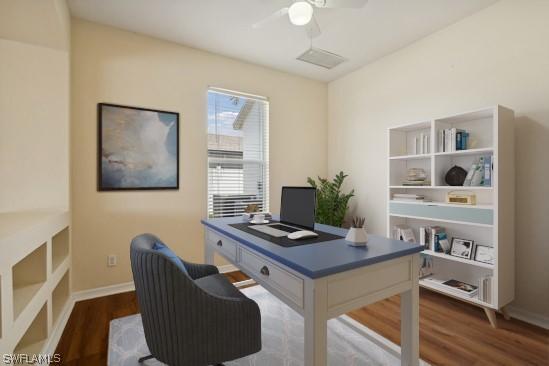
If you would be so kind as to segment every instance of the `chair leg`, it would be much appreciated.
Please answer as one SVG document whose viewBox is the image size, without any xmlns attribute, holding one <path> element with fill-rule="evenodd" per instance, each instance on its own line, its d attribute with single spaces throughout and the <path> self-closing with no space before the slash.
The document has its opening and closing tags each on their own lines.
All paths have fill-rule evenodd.
<svg viewBox="0 0 549 366">
<path fill-rule="evenodd" d="M 138 359 L 138 363 L 141 363 L 147 360 L 154 358 L 154 356 L 150 355 L 146 356 L 145 356 Z"/>
</svg>

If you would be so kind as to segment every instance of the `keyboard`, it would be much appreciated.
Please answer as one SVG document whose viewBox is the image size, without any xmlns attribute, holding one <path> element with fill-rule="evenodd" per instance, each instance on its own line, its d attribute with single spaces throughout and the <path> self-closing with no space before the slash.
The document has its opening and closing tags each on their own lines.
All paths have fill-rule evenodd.
<svg viewBox="0 0 549 366">
<path fill-rule="evenodd" d="M 291 233 L 301 230 L 299 229 L 293 228 L 282 224 L 276 224 L 268 226 L 271 227 L 271 228 L 284 231 L 290 233 Z"/>
</svg>

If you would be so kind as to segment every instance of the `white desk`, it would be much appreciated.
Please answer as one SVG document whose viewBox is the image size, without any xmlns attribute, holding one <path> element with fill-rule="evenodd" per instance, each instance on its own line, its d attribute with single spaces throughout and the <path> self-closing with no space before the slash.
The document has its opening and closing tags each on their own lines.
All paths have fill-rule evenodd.
<svg viewBox="0 0 549 366">
<path fill-rule="evenodd" d="M 305 329 L 305 366 L 325 366 L 327 362 L 327 321 L 355 309 L 397 294 L 401 294 L 401 365 L 419 365 L 419 291 L 418 282 L 419 254 L 422 246 L 370 235 L 367 248 L 349 247 L 343 239 L 289 248 L 285 248 L 232 227 L 229 225 L 242 222 L 240 218 L 202 220 L 205 227 L 205 262 L 213 265 L 214 253 L 218 253 L 304 317 Z M 323 225 L 316 225 L 314 229 L 344 236 L 347 230 Z"/>
</svg>

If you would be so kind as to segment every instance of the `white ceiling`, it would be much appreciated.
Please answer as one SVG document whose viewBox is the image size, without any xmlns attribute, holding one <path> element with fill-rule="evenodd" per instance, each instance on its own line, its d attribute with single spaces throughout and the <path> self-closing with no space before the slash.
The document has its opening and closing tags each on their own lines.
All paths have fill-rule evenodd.
<svg viewBox="0 0 549 366">
<path fill-rule="evenodd" d="M 498 0 L 370 0 L 363 9 L 314 9 L 322 31 L 321 35 L 313 41 L 312 45 L 346 57 L 348 61 L 330 70 L 307 64 L 294 59 L 309 47 L 310 41 L 304 29 L 291 25 L 287 18 L 282 18 L 259 29 L 253 29 L 251 25 L 281 8 L 291 4 L 293 0 L 69 0 L 70 9 L 73 16 L 201 49 L 323 81 L 330 81 L 416 41 L 496 2 Z"/>
</svg>

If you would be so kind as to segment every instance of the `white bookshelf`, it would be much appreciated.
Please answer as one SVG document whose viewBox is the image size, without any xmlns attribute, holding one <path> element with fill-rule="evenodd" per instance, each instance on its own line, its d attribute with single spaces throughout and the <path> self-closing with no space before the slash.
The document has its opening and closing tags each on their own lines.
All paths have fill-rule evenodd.
<svg viewBox="0 0 549 366">
<path fill-rule="evenodd" d="M 32 354 L 52 352 L 64 327 L 70 308 L 70 269 L 71 265 L 70 248 L 70 214 L 65 211 L 27 211 L 23 212 L 0 213 L 0 298 L 0 354 Z"/>
<path fill-rule="evenodd" d="M 514 216 L 514 195 L 515 185 L 514 162 L 514 111 L 501 106 L 495 106 L 477 110 L 393 127 L 388 130 L 388 198 L 387 235 L 392 237 L 394 225 L 408 225 L 419 241 L 419 228 L 423 226 L 439 226 L 444 228 L 450 241 L 453 237 L 473 240 L 477 244 L 494 247 L 495 264 L 484 263 L 426 249 L 422 254 L 431 258 L 433 264 L 432 275 L 420 280 L 420 286 L 475 305 L 483 308 L 491 324 L 497 327 L 495 311 L 502 311 L 507 318 L 505 307 L 514 299 L 515 283 L 514 255 L 515 251 Z M 460 166 L 467 171 L 480 156 L 492 156 L 493 168 L 491 186 L 460 187 L 448 186 L 445 180 L 446 172 L 455 165 Z M 487 276 L 492 278 L 490 298 L 481 300 L 478 294 L 471 297 L 449 290 L 438 284 L 446 280 L 454 279 L 478 286 L 479 278 Z M 462 129 L 469 132 L 469 145 L 467 150 L 441 151 L 438 141 L 440 130 L 450 128 Z M 430 178 L 430 186 L 406 186 L 402 184 L 409 168 L 423 168 Z M 476 194 L 477 204 L 472 206 L 446 203 L 446 195 L 451 191 L 467 191 Z M 429 198 L 431 202 L 413 202 L 392 200 L 395 193 L 421 194 Z M 419 155 L 414 145 L 417 135 L 429 134 L 430 138 L 428 152 Z"/>
</svg>

